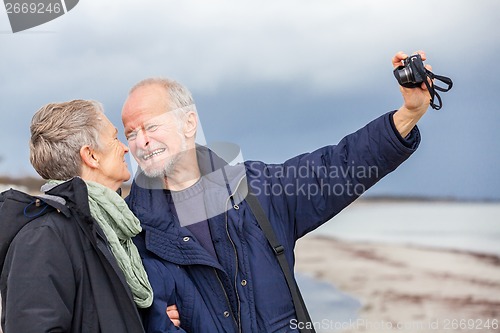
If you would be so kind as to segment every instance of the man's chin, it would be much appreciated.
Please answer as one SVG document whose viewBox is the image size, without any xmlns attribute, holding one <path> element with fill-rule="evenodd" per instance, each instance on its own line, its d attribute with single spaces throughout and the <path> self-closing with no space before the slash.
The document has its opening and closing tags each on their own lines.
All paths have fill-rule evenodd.
<svg viewBox="0 0 500 333">
<path fill-rule="evenodd" d="M 154 178 L 161 177 L 161 178 L 169 176 L 172 172 L 179 159 L 180 155 L 178 155 L 174 158 L 164 158 L 160 159 L 158 158 L 154 161 L 147 161 L 150 163 L 143 163 L 139 165 L 142 171 L 147 177 Z"/>
<path fill-rule="evenodd" d="M 162 168 L 160 163 L 139 163 L 140 172 L 147 176 L 152 178 L 154 177 L 158 177 L 162 175 L 164 169 Z"/>
<path fill-rule="evenodd" d="M 153 178 L 160 177 L 164 177 L 165 174 L 164 169 L 158 168 L 154 168 L 148 167 L 150 168 L 142 168 L 142 172 L 148 177 Z"/>
</svg>

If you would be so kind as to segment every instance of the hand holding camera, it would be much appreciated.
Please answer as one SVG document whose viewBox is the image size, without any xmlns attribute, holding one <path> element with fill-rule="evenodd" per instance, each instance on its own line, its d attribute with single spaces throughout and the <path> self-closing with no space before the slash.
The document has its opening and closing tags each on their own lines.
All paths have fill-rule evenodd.
<svg viewBox="0 0 500 333">
<path fill-rule="evenodd" d="M 402 87 L 409 88 L 417 88 L 422 86 L 423 82 L 430 94 L 430 104 L 433 109 L 439 110 L 442 106 L 442 99 L 436 91 L 447 92 L 452 88 L 453 84 L 452 80 L 448 77 L 437 75 L 432 72 L 424 66 L 422 56 L 418 53 L 402 59 L 403 65 L 396 67 L 393 72 L 397 80 Z M 433 83 L 436 79 L 446 84 L 446 87 L 441 87 Z M 439 103 L 437 104 L 433 102 L 436 97 Z M 400 53 L 392 60 L 397 59 L 398 55 L 401 56 L 403 55 Z"/>
</svg>

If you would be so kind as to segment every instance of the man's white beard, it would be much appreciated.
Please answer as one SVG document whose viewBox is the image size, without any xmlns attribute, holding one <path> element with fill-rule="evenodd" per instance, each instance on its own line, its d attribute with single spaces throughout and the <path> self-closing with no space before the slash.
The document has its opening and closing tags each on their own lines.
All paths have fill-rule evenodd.
<svg viewBox="0 0 500 333">
<path fill-rule="evenodd" d="M 181 143 L 181 149 L 179 153 L 171 157 L 165 161 L 163 168 L 159 168 L 143 169 L 144 174 L 148 177 L 152 178 L 161 177 L 168 177 L 172 175 L 174 171 L 176 166 L 181 159 L 185 154 L 187 150 L 187 143 L 184 137 Z"/>
</svg>

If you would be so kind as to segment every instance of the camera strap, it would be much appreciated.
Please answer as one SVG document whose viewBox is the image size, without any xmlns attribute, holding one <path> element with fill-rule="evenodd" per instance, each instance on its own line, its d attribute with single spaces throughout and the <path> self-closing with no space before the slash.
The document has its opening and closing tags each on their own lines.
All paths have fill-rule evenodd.
<svg viewBox="0 0 500 333">
<path fill-rule="evenodd" d="M 448 77 L 437 75 L 426 69 L 424 73 L 420 68 L 416 67 L 422 77 L 429 77 L 431 80 L 431 84 L 427 78 L 424 82 L 431 96 L 430 105 L 433 109 L 437 110 L 441 109 L 442 105 L 442 101 L 439 95 L 436 90 L 443 92 L 447 92 L 452 88 L 453 84 L 452 80 Z M 434 84 L 435 79 L 436 80 L 441 81 L 448 86 L 445 88 Z M 434 103 L 435 97 L 439 104 Z"/>
</svg>

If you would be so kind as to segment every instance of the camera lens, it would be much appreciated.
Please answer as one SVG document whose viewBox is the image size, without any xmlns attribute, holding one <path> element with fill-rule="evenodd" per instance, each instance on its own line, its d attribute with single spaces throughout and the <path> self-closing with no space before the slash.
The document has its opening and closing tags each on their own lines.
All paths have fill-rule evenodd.
<svg viewBox="0 0 500 333">
<path fill-rule="evenodd" d="M 395 72 L 398 82 L 401 84 L 413 83 L 414 81 L 414 77 L 412 72 L 409 66 L 406 66 L 396 71 Z"/>
</svg>

